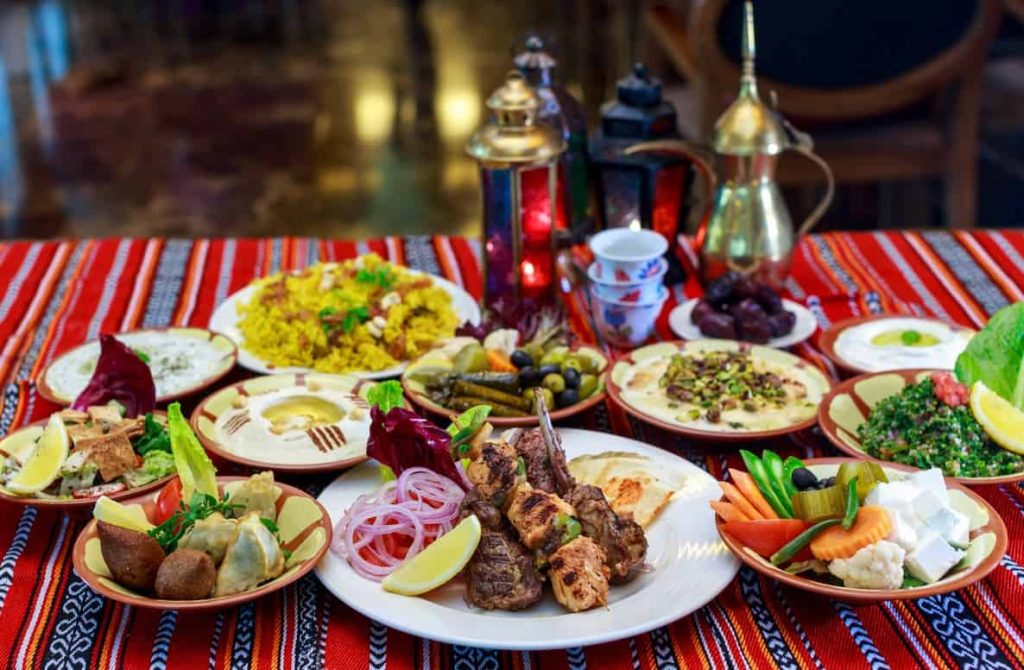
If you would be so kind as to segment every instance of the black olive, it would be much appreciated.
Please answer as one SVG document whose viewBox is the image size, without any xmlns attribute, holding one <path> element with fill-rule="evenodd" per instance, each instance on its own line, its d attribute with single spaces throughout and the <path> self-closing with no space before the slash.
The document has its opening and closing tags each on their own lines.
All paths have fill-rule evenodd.
<svg viewBox="0 0 1024 670">
<path fill-rule="evenodd" d="M 555 395 L 556 407 L 563 408 L 576 404 L 579 400 L 579 394 L 577 389 L 573 388 L 567 388 Z"/>
<path fill-rule="evenodd" d="M 542 378 L 537 369 L 531 365 L 523 367 L 519 370 L 519 375 L 520 387 L 524 389 L 531 388 L 539 385 Z"/>
<path fill-rule="evenodd" d="M 578 389 L 580 382 L 580 374 L 575 368 L 567 367 L 561 372 L 565 382 L 566 388 L 571 389 Z"/>
<path fill-rule="evenodd" d="M 537 370 L 539 377 L 542 378 L 549 374 L 561 374 L 561 367 L 557 364 L 550 364 L 539 367 Z"/>
<path fill-rule="evenodd" d="M 533 360 L 529 353 L 521 349 L 513 352 L 511 356 L 511 361 L 513 365 L 520 369 L 533 365 Z"/>
<path fill-rule="evenodd" d="M 794 470 L 792 474 L 792 483 L 797 489 L 802 491 L 807 490 L 811 490 L 817 488 L 819 481 L 817 477 L 809 469 L 801 467 Z"/>
</svg>

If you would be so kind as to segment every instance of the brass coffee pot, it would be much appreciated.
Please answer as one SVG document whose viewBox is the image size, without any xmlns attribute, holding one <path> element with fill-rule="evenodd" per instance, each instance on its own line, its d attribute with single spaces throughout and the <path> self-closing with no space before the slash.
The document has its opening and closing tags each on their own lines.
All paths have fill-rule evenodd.
<svg viewBox="0 0 1024 670">
<path fill-rule="evenodd" d="M 760 99 L 754 71 L 755 43 L 752 2 L 745 3 L 745 21 L 742 50 L 743 60 L 738 97 L 716 122 L 711 145 L 724 169 L 724 179 L 718 180 L 708 160 L 693 145 L 677 140 L 654 141 L 631 146 L 625 153 L 652 152 L 672 154 L 691 161 L 704 180 L 707 192 L 707 203 L 695 241 L 699 251 L 701 280 L 706 283 L 729 270 L 736 270 L 780 289 L 789 273 L 795 242 L 816 224 L 830 205 L 834 190 L 834 178 L 826 162 L 813 151 L 813 142 L 810 136 L 795 129 L 778 112 Z M 820 166 L 826 176 L 827 189 L 824 197 L 796 231 L 774 177 L 778 155 L 788 149 L 795 150 Z"/>
</svg>

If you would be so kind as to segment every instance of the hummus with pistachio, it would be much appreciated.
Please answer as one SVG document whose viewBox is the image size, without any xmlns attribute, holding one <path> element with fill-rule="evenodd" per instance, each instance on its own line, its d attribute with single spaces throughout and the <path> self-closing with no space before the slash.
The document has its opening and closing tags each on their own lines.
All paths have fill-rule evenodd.
<svg viewBox="0 0 1024 670">
<path fill-rule="evenodd" d="M 624 400 L 644 413 L 664 421 L 711 432 L 757 432 L 781 429 L 804 421 L 816 413 L 824 388 L 809 367 L 789 365 L 762 357 L 749 350 L 720 350 L 696 352 L 680 352 L 672 355 L 647 358 L 633 365 L 620 379 L 621 394 Z"/>
</svg>

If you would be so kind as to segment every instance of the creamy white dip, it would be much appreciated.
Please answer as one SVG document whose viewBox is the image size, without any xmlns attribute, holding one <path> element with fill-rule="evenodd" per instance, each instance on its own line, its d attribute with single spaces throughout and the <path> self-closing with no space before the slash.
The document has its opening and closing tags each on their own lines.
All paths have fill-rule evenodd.
<svg viewBox="0 0 1024 670">
<path fill-rule="evenodd" d="M 218 416 L 214 426 L 216 439 L 222 448 L 244 458 L 269 464 L 290 465 L 335 462 L 365 453 L 370 423 L 370 414 L 366 401 L 354 394 L 326 388 L 313 390 L 306 387 L 293 387 L 253 396 L 241 396 L 238 405 Z"/>
<path fill-rule="evenodd" d="M 934 320 L 909 317 L 896 317 L 869 321 L 846 329 L 839 334 L 834 344 L 834 349 L 837 356 L 852 366 L 874 372 L 911 368 L 953 369 L 958 356 L 965 348 L 971 336 L 970 331 L 956 330 L 945 324 Z M 877 344 L 878 337 L 898 331 L 915 331 L 923 335 L 930 335 L 938 341 L 933 344 L 909 346 L 897 343 Z"/>
<path fill-rule="evenodd" d="M 158 399 L 192 389 L 202 384 L 223 367 L 228 353 L 215 347 L 209 340 L 180 334 L 173 331 L 145 331 L 116 335 L 118 340 L 135 350 L 145 354 L 154 382 Z M 58 358 L 47 371 L 46 382 L 58 396 L 72 401 L 84 390 L 93 374 L 100 351 L 100 345 L 97 340 L 77 348 Z"/>
</svg>

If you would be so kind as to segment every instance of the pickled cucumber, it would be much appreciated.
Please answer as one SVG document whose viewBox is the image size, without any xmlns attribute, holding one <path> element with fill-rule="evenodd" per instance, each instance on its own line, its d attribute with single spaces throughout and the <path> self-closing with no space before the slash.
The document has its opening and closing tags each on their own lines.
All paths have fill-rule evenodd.
<svg viewBox="0 0 1024 670">
<path fill-rule="evenodd" d="M 838 484 L 823 489 L 800 491 L 794 493 L 791 500 L 795 516 L 812 524 L 825 519 L 834 518 L 842 518 L 846 510 L 845 487 Z"/>
<path fill-rule="evenodd" d="M 856 477 L 858 481 L 857 486 L 858 499 L 862 502 L 871 490 L 879 483 L 884 483 L 888 481 L 883 469 L 878 463 L 864 461 L 855 463 L 849 462 L 842 463 L 836 476 L 836 484 L 840 489 L 845 491 L 849 481 Z"/>
</svg>

